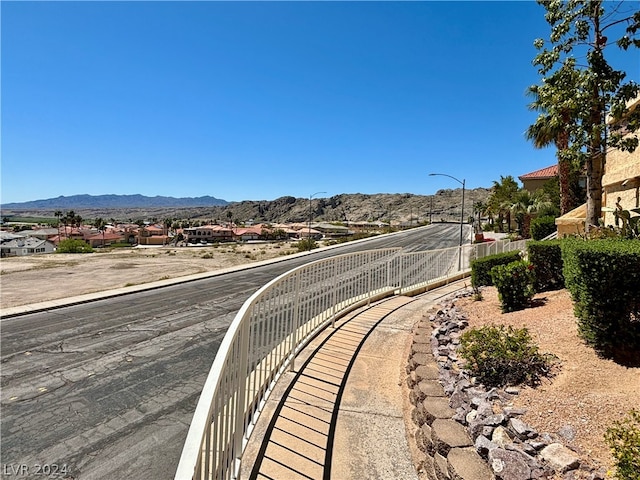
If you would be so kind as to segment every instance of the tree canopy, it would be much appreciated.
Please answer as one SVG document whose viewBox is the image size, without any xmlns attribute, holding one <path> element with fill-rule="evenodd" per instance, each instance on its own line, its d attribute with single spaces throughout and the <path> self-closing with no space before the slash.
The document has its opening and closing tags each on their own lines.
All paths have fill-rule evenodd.
<svg viewBox="0 0 640 480">
<path fill-rule="evenodd" d="M 640 12 L 636 2 L 605 2 L 601 0 L 537 0 L 546 11 L 545 17 L 551 28 L 549 40 L 538 39 L 533 43 L 539 51 L 533 61 L 541 76 L 541 83 L 529 88 L 534 100 L 529 107 L 541 113 L 526 133 L 536 146 L 555 144 L 558 149 L 561 195 L 568 195 L 566 176 L 572 164 L 584 167 L 587 180 L 587 210 L 586 227 L 599 224 L 602 205 L 602 180 L 608 147 L 633 152 L 638 145 L 638 130 L 640 126 L 640 108 L 629 110 L 629 102 L 638 96 L 640 89 L 638 83 L 626 80 L 626 73 L 611 67 L 605 56 L 605 51 L 614 47 L 625 50 L 639 47 Z M 607 35 L 618 37 L 611 41 Z M 568 204 L 565 198 L 563 211 Z"/>
</svg>

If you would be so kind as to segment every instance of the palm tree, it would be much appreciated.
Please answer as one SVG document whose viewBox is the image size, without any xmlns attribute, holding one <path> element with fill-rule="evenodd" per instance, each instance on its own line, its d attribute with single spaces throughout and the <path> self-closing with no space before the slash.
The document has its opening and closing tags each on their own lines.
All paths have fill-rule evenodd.
<svg viewBox="0 0 640 480">
<path fill-rule="evenodd" d="M 473 205 L 474 212 L 477 216 L 477 231 L 481 231 L 481 218 L 482 214 L 486 211 L 486 204 L 481 201 L 476 201 Z"/>
<path fill-rule="evenodd" d="M 65 237 L 69 238 L 68 237 L 67 225 L 68 226 L 74 227 L 73 226 L 75 222 L 76 216 L 75 211 L 71 210 L 67 212 L 66 212 L 61 219 L 65 228 Z"/>
<path fill-rule="evenodd" d="M 540 189 L 532 194 L 528 190 L 522 189 L 515 194 L 513 203 L 510 208 L 515 217 L 520 234 L 525 238 L 529 238 L 529 229 L 532 218 L 541 210 L 550 208 L 552 204 L 545 196 L 544 192 Z"/>
<path fill-rule="evenodd" d="M 505 177 L 501 176 L 500 181 L 494 181 L 493 184 L 491 193 L 487 201 L 488 206 L 498 217 L 498 226 L 501 232 L 503 227 L 502 225 L 503 219 L 506 219 L 508 232 L 510 232 L 511 216 L 511 206 L 516 193 L 519 189 L 519 186 L 513 177 L 509 175 Z"/>
<path fill-rule="evenodd" d="M 102 245 L 104 248 L 105 242 L 105 238 L 104 238 L 106 227 L 106 222 L 100 217 L 99 217 L 94 220 L 94 226 L 98 231 L 102 233 Z"/>
<path fill-rule="evenodd" d="M 572 189 L 572 184 L 577 184 L 577 169 L 573 166 L 574 156 L 570 148 L 570 130 L 575 117 L 575 91 L 567 96 L 568 90 L 556 89 L 555 85 L 559 82 L 565 84 L 576 84 L 579 73 L 568 65 L 561 69 L 547 80 L 542 86 L 534 85 L 529 88 L 527 94 L 534 98 L 528 109 L 540 112 L 534 124 L 530 125 L 525 133 L 526 139 L 532 141 L 535 148 L 544 148 L 552 144 L 557 147 L 558 175 L 560 186 L 560 206 L 561 214 L 565 214 L 577 206 L 578 200 Z"/>
<path fill-rule="evenodd" d="M 60 226 L 61 218 L 63 214 L 62 211 L 58 210 L 57 209 L 54 213 L 54 215 L 57 219 L 58 220 L 57 225 L 58 234 L 58 238 L 60 238 Z"/>
</svg>

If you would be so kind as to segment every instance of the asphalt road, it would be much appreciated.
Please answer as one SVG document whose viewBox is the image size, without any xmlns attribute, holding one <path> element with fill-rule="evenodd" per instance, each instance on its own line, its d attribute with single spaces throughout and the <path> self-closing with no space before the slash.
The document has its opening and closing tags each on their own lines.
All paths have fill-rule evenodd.
<svg viewBox="0 0 640 480">
<path fill-rule="evenodd" d="M 403 246 L 409 252 L 457 246 L 459 238 L 459 224 L 438 224 L 314 253 L 308 256 L 155 290 L 6 319 L 1 322 L 1 440 L 0 465 L 2 478 L 137 479 L 172 479 L 199 394 L 225 332 L 244 301 L 262 285 L 290 269 L 313 260 L 343 253 L 379 248 Z"/>
</svg>

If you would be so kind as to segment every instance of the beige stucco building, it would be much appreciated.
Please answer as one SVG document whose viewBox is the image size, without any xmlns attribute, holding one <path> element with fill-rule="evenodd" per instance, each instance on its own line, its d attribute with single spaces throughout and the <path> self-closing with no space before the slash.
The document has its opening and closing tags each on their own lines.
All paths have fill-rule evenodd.
<svg viewBox="0 0 640 480">
<path fill-rule="evenodd" d="M 603 208 L 603 221 L 605 226 L 615 225 L 615 218 L 613 212 L 616 207 L 616 202 L 619 197 L 622 209 L 629 210 L 640 207 L 640 147 L 631 153 L 615 149 L 608 149 L 602 182 L 603 192 L 602 204 Z M 586 208 L 585 204 L 556 219 L 559 237 L 583 233 L 585 229 Z M 629 109 L 640 108 L 640 96 L 630 104 Z"/>
</svg>

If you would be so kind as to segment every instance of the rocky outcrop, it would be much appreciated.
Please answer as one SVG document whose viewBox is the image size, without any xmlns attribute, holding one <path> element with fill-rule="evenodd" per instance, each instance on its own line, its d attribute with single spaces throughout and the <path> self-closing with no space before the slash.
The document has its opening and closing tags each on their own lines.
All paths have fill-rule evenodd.
<svg viewBox="0 0 640 480">
<path fill-rule="evenodd" d="M 442 305 L 437 312 L 419 323 L 414 329 L 413 344 L 407 367 L 407 382 L 410 389 L 410 400 L 414 407 L 412 417 L 416 426 L 415 437 L 418 448 L 424 453 L 423 468 L 430 480 L 490 480 L 532 480 L 556 478 L 603 480 L 605 472 L 594 470 L 582 462 L 578 454 L 563 444 L 564 433 L 560 432 L 555 435 L 539 432 L 519 418 L 527 411 L 510 406 L 520 390 L 516 387 L 487 389 L 464 371 L 456 353 L 462 331 L 469 325 L 466 319 L 455 307 L 455 297 Z M 427 345 L 432 355 L 425 354 Z"/>
</svg>

